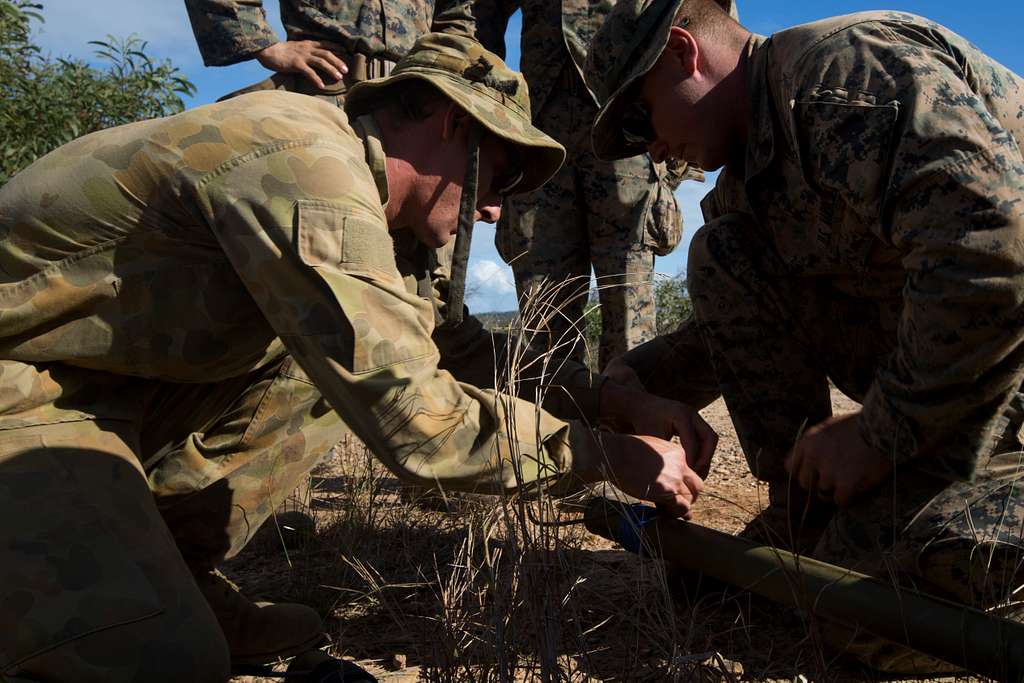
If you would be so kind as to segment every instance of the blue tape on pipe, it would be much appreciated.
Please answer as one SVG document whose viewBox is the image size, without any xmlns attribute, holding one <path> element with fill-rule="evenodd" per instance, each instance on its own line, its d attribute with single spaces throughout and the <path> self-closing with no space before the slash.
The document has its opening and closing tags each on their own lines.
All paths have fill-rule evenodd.
<svg viewBox="0 0 1024 683">
<path fill-rule="evenodd" d="M 640 504 L 633 504 L 628 507 L 620 519 L 617 537 L 618 542 L 625 550 L 635 553 L 641 556 L 645 556 L 643 545 L 641 538 L 641 532 L 644 527 L 658 517 L 658 509 Z"/>
</svg>

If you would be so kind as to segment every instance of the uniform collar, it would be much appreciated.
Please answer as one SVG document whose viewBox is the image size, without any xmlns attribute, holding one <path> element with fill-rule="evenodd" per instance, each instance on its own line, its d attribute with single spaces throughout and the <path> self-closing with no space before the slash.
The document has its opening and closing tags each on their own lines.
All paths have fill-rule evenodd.
<svg viewBox="0 0 1024 683">
<path fill-rule="evenodd" d="M 386 168 L 386 158 L 381 140 L 382 135 L 373 115 L 367 114 L 358 117 L 352 124 L 353 130 L 363 139 L 367 164 L 371 170 L 380 198 L 382 207 L 386 207 L 389 199 L 388 183 Z"/>
<path fill-rule="evenodd" d="M 767 69 L 770 38 L 753 34 L 747 44 L 748 74 L 748 90 L 750 98 L 750 106 L 748 124 L 749 136 L 747 146 L 744 173 L 744 180 L 748 181 L 768 166 L 775 154 L 775 136 L 771 111 L 771 94 L 769 90 Z"/>
</svg>

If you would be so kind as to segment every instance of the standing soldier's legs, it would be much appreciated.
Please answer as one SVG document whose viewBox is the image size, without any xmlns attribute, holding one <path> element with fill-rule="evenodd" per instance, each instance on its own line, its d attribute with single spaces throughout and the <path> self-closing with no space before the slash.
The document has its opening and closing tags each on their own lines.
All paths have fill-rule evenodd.
<svg viewBox="0 0 1024 683">
<path fill-rule="evenodd" d="M 229 673 L 228 647 L 218 623 L 195 583 L 157 509 L 138 458 L 138 440 L 134 422 L 81 420 L 3 430 L 0 440 L 0 680 L 10 676 L 43 681 L 225 681 Z"/>
<path fill-rule="evenodd" d="M 652 221 L 659 180 L 651 162 L 644 156 L 609 162 L 599 161 L 589 152 L 580 157 L 582 204 L 585 210 L 591 261 L 595 272 L 601 306 L 602 330 L 600 344 L 599 367 L 604 368 L 611 359 L 653 338 L 656 334 L 656 313 L 653 288 L 654 253 L 647 233 L 648 219 Z"/>
<path fill-rule="evenodd" d="M 586 326 L 583 316 L 589 292 L 591 266 L 576 161 L 576 153 L 570 144 L 565 144 L 569 155 L 557 174 L 538 190 L 509 198 L 497 227 L 495 247 L 514 272 L 521 316 L 533 349 L 539 352 L 554 350 L 557 355 L 583 361 L 585 347 L 583 342 Z M 543 127 L 550 134 L 564 143 L 574 125 L 589 129 L 572 103 L 576 96 L 554 96 L 543 109 Z"/>
</svg>

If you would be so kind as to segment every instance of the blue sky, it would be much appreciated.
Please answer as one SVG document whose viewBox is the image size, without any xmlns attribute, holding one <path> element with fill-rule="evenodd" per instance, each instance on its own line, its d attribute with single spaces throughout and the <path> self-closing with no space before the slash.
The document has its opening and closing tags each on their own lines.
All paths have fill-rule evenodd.
<svg viewBox="0 0 1024 683">
<path fill-rule="evenodd" d="M 255 62 L 223 68 L 205 68 L 198 54 L 182 0 L 43 0 L 46 21 L 37 34 L 38 43 L 54 55 L 90 58 L 91 49 L 86 42 L 112 34 L 119 37 L 134 33 L 149 42 L 151 54 L 172 59 L 198 87 L 197 95 L 189 102 L 190 106 L 212 102 L 222 94 L 265 78 L 267 73 Z M 898 9 L 928 16 L 960 33 L 1017 73 L 1024 75 L 1024 49 L 1021 29 L 1024 25 L 1024 3 L 1020 0 L 997 0 L 975 4 L 961 0 L 832 0 L 738 0 L 741 20 L 750 30 L 766 35 L 791 25 L 840 14 L 873 9 Z M 471 309 L 478 312 L 515 309 L 515 294 L 509 269 L 503 264 L 493 246 L 494 228 L 480 223 L 475 231 L 470 267 Z M 685 183 L 677 194 L 686 226 L 683 243 L 672 255 L 657 259 L 655 270 L 668 276 L 684 272 L 688 238 L 701 223 L 698 201 L 710 188 L 709 184 Z M 517 66 L 519 58 L 519 15 L 514 16 L 506 36 L 509 64 Z M 276 0 L 264 0 L 271 25 L 283 36 Z"/>
</svg>

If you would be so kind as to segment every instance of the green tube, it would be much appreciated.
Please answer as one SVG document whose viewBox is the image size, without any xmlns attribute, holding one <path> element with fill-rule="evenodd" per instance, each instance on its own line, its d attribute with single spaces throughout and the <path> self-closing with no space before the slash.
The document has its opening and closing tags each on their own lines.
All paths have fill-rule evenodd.
<svg viewBox="0 0 1024 683">
<path fill-rule="evenodd" d="M 638 505 L 630 506 L 597 497 L 588 507 L 584 520 L 588 530 L 633 551 L 660 558 L 672 566 L 691 569 L 781 603 L 854 626 L 878 636 L 993 679 L 1015 683 L 1024 683 L 1024 624 L 997 617 L 964 605 L 904 588 L 897 590 L 891 585 L 860 573 L 673 518 L 658 516 L 654 508 Z"/>
</svg>

